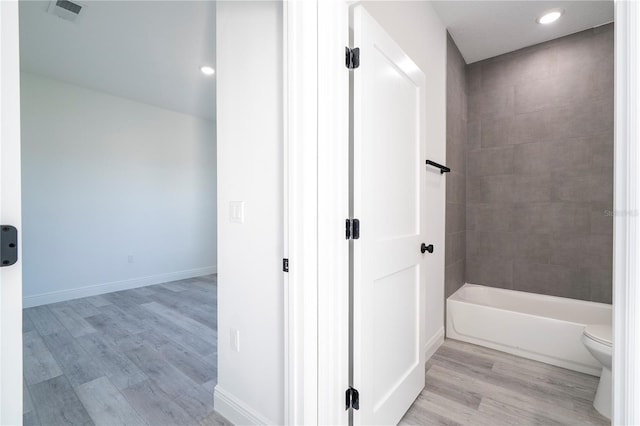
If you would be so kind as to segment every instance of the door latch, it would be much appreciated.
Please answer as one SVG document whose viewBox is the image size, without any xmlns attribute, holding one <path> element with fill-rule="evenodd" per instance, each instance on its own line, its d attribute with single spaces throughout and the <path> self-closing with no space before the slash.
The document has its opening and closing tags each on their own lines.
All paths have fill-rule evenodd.
<svg viewBox="0 0 640 426">
<path fill-rule="evenodd" d="M 15 227 L 8 225 L 0 225 L 0 267 L 10 266 L 16 263 L 18 259 L 18 233 Z"/>
</svg>

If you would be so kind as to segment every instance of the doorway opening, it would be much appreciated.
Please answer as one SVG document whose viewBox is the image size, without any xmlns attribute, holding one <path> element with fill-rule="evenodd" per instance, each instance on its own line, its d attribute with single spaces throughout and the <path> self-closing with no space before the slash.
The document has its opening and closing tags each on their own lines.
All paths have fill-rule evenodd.
<svg viewBox="0 0 640 426">
<path fill-rule="evenodd" d="M 216 2 L 20 2 L 21 112 L 22 131 L 24 424 L 168 424 L 217 423 L 223 421 L 213 411 L 213 394 L 217 379 L 218 330 L 217 275 L 216 45 Z"/>
</svg>

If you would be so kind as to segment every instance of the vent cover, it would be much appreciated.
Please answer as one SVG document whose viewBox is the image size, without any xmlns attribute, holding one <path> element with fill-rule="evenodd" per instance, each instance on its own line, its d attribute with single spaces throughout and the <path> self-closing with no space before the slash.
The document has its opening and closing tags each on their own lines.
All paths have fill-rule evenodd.
<svg viewBox="0 0 640 426">
<path fill-rule="evenodd" d="M 82 15 L 84 11 L 86 6 L 83 4 L 78 2 L 66 0 L 52 0 L 49 5 L 48 12 L 68 21 L 74 22 Z"/>
</svg>

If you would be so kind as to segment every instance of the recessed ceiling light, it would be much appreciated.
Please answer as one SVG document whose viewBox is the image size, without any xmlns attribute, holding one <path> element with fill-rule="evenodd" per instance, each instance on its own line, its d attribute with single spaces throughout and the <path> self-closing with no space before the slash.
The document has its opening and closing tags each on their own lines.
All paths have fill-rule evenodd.
<svg viewBox="0 0 640 426">
<path fill-rule="evenodd" d="M 200 69 L 202 73 L 208 76 L 214 75 L 215 71 L 212 67 L 208 66 L 202 66 Z"/>
<path fill-rule="evenodd" d="M 556 21 L 556 20 L 560 18 L 563 13 L 563 10 L 554 10 L 546 13 L 537 19 L 537 22 L 541 24 L 549 24 Z"/>
</svg>

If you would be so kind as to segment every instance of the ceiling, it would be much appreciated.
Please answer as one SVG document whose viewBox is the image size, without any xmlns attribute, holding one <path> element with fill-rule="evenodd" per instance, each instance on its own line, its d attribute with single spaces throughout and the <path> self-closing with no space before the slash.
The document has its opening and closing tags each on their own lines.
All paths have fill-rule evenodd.
<svg viewBox="0 0 640 426">
<path fill-rule="evenodd" d="M 471 63 L 516 50 L 611 22 L 614 18 L 614 1 L 608 1 L 488 1 L 477 0 L 473 1 L 434 1 L 433 6 L 447 28 L 467 63 Z M 564 9 L 564 14 L 556 22 L 546 25 L 537 24 L 536 19 L 546 11 L 557 8 Z"/>
<path fill-rule="evenodd" d="M 206 1 L 80 1 L 87 6 L 76 22 L 69 22 L 47 12 L 49 1 L 20 1 L 20 43 L 21 65 L 24 70 L 126 98 L 215 121 L 215 76 L 207 77 L 200 72 L 200 67 L 205 64 L 215 67 L 215 3 Z"/>
<path fill-rule="evenodd" d="M 69 22 L 47 12 L 50 1 L 20 1 L 20 28 L 21 64 L 25 70 L 130 99 L 215 121 L 215 77 L 206 77 L 198 69 L 205 64 L 215 66 L 215 1 L 92 1 L 84 0 L 85 9 L 77 22 Z M 434 7 L 448 29 L 467 63 L 471 63 L 613 21 L 613 1 L 476 1 L 433 1 Z M 543 12 L 555 8 L 566 10 L 559 20 L 549 25 L 540 25 L 535 21 Z"/>
</svg>

